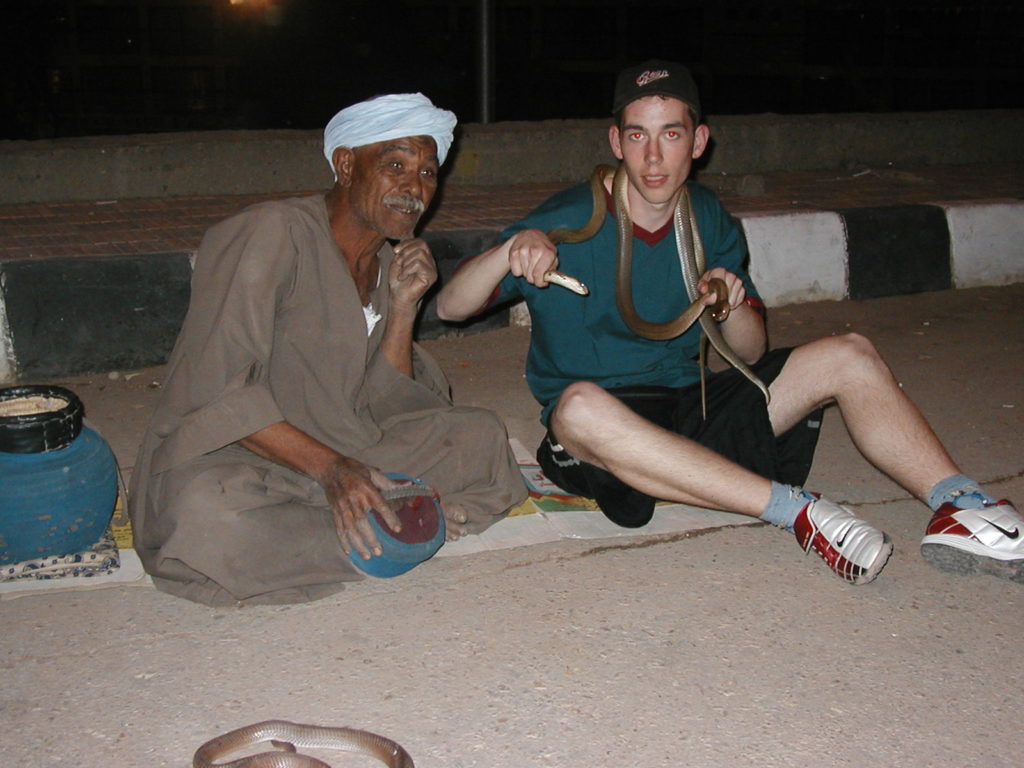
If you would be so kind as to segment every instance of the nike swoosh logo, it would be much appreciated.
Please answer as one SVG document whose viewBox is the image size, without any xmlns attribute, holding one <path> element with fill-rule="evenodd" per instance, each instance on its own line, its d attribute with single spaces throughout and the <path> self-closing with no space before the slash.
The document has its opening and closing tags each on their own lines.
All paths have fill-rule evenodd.
<svg viewBox="0 0 1024 768">
<path fill-rule="evenodd" d="M 989 519 L 988 521 L 990 525 L 1000 531 L 1003 535 L 1012 540 L 1018 539 L 1020 533 L 1018 526 L 1011 531 L 1004 528 Z"/>
</svg>

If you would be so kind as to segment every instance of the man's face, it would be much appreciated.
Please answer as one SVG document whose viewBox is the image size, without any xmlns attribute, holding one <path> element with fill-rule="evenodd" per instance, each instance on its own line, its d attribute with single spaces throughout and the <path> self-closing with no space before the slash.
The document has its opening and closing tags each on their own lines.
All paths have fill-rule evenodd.
<svg viewBox="0 0 1024 768">
<path fill-rule="evenodd" d="M 673 202 L 678 192 L 690 174 L 693 160 L 701 156 L 706 147 L 709 133 L 706 125 L 695 126 L 689 109 L 683 101 L 670 97 L 648 96 L 628 104 L 624 109 L 620 126 L 611 126 L 609 137 L 613 152 L 623 163 L 632 187 L 642 200 L 655 207 Z"/>
<path fill-rule="evenodd" d="M 359 147 L 354 150 L 350 196 L 353 213 L 366 227 L 390 239 L 405 239 L 413 236 L 416 224 L 430 203 L 437 189 L 439 165 L 434 140 L 426 135 L 385 141 Z"/>
</svg>

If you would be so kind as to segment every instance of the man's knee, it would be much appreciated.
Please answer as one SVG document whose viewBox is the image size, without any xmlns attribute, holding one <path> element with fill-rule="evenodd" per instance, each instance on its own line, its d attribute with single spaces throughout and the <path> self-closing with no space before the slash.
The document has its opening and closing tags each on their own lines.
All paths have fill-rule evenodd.
<svg viewBox="0 0 1024 768">
<path fill-rule="evenodd" d="M 462 482 L 467 482 L 479 472 L 489 473 L 494 465 L 512 456 L 505 424 L 497 414 L 487 409 L 464 406 L 457 406 L 443 413 L 443 420 L 438 426 L 444 425 L 438 432 L 443 433 L 443 444 L 434 443 L 436 449 L 427 456 L 417 450 L 413 464 L 423 461 L 432 466 L 437 462 L 454 470 L 455 466 L 462 468 L 455 472 Z M 412 470 L 412 474 L 423 473 L 422 469 Z"/>
<path fill-rule="evenodd" d="M 884 379 L 891 379 L 891 372 L 875 346 L 869 339 L 859 333 L 848 333 L 841 336 L 833 337 L 841 352 L 840 365 L 849 380 L 859 380 L 867 384 Z"/>
<path fill-rule="evenodd" d="M 847 333 L 842 335 L 826 337 L 801 347 L 801 362 L 798 367 L 801 379 L 809 377 L 815 382 L 810 385 L 816 396 L 822 396 L 821 402 L 839 397 L 845 392 L 855 390 L 862 394 L 874 391 L 877 387 L 890 385 L 893 379 L 892 373 L 872 342 L 863 335 L 856 333 Z"/>
<path fill-rule="evenodd" d="M 839 336 L 833 337 L 843 350 L 845 354 L 861 358 L 875 358 L 879 357 L 877 350 L 873 343 L 867 337 L 855 332 L 851 332 Z"/>
<path fill-rule="evenodd" d="M 314 482 L 283 467 L 279 467 L 254 456 L 251 463 L 229 460 L 209 463 L 202 467 L 186 468 L 165 480 L 162 497 L 155 506 L 157 515 L 167 524 L 176 528 L 221 526 L 229 530 L 250 525 L 249 513 L 256 510 L 290 504 L 316 505 L 325 503 L 321 489 Z"/>
<path fill-rule="evenodd" d="M 216 504 L 218 499 L 224 499 L 228 488 L 234 485 L 238 472 L 237 467 L 226 465 L 216 465 L 187 475 L 183 474 L 170 483 L 169 504 L 174 507 L 183 508 L 199 507 L 212 503 Z"/>
<path fill-rule="evenodd" d="M 456 407 L 446 412 L 444 417 L 448 420 L 447 435 L 458 434 L 472 437 L 467 442 L 471 448 L 479 443 L 485 443 L 500 439 L 507 439 L 507 432 L 504 422 L 496 413 L 488 409 L 472 407 Z"/>
<path fill-rule="evenodd" d="M 852 332 L 841 335 L 826 337 L 810 344 L 815 348 L 818 360 L 835 371 L 846 370 L 858 374 L 867 372 L 874 366 L 884 366 L 882 359 L 873 343 L 866 337 L 858 333 Z"/>
<path fill-rule="evenodd" d="M 230 527 L 238 523 L 238 518 L 246 507 L 236 492 L 239 487 L 252 486 L 254 478 L 240 482 L 240 475 L 251 469 L 247 467 L 240 468 L 228 465 L 216 465 L 190 475 L 178 477 L 165 484 L 164 498 L 154 511 L 161 521 L 158 537 L 164 541 L 186 530 L 202 531 L 204 535 L 212 534 L 212 529 L 226 524 Z"/>
<path fill-rule="evenodd" d="M 580 381 L 569 385 L 562 393 L 552 413 L 551 422 L 556 434 L 560 435 L 569 430 L 577 430 L 601 423 L 600 414 L 607 408 L 608 400 L 615 400 L 607 391 L 592 382 Z"/>
</svg>

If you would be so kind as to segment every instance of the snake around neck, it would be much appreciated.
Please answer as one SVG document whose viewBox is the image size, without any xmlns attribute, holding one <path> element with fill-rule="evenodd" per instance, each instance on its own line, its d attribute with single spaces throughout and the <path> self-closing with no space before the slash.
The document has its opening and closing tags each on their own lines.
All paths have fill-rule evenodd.
<svg viewBox="0 0 1024 768">
<path fill-rule="evenodd" d="M 768 389 L 733 350 L 723 336 L 716 320 L 720 322 L 728 316 L 728 292 L 724 281 L 717 279 L 709 280 L 709 288 L 717 294 L 717 300 L 708 313 L 698 286 L 705 267 L 705 255 L 687 185 L 683 185 L 673 215 L 673 223 L 684 283 L 690 303 L 676 319 L 663 323 L 652 323 L 641 318 L 635 308 L 632 296 L 633 223 L 630 214 L 628 196 L 628 177 L 622 165 L 617 170 L 603 164 L 595 168 L 590 177 L 593 205 L 592 217 L 584 226 L 576 230 L 560 228 L 549 232 L 548 236 L 554 244 L 582 242 L 594 236 L 603 224 L 606 210 L 604 188 L 604 181 L 609 173 L 614 173 L 612 186 L 617 232 L 616 303 L 624 322 L 637 335 L 654 340 L 664 340 L 678 337 L 698 321 L 701 327 L 700 364 L 702 407 L 706 418 L 705 358 L 708 340 L 725 361 L 738 370 L 760 390 L 768 403 L 771 399 Z"/>
</svg>

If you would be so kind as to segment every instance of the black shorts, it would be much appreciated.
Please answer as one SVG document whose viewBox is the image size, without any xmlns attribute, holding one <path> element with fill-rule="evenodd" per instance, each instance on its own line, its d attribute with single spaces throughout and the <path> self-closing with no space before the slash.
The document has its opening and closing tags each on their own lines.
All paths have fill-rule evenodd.
<svg viewBox="0 0 1024 768">
<path fill-rule="evenodd" d="M 700 382 L 681 388 L 655 387 L 631 387 L 608 391 L 638 414 L 664 428 L 702 444 L 730 460 L 764 477 L 791 485 L 803 485 L 809 473 L 819 435 L 823 409 L 817 409 L 781 436 L 774 435 L 763 394 L 737 370 L 730 369 L 707 376 L 707 420 L 702 419 Z M 608 518 L 624 527 L 638 527 L 650 522 L 656 500 L 628 486 L 609 472 L 575 458 L 563 450 L 550 430 L 537 450 L 537 459 L 547 478 L 567 492 L 594 499 Z M 791 348 L 770 351 L 751 368 L 766 385 L 774 381 L 788 358 Z"/>
</svg>

